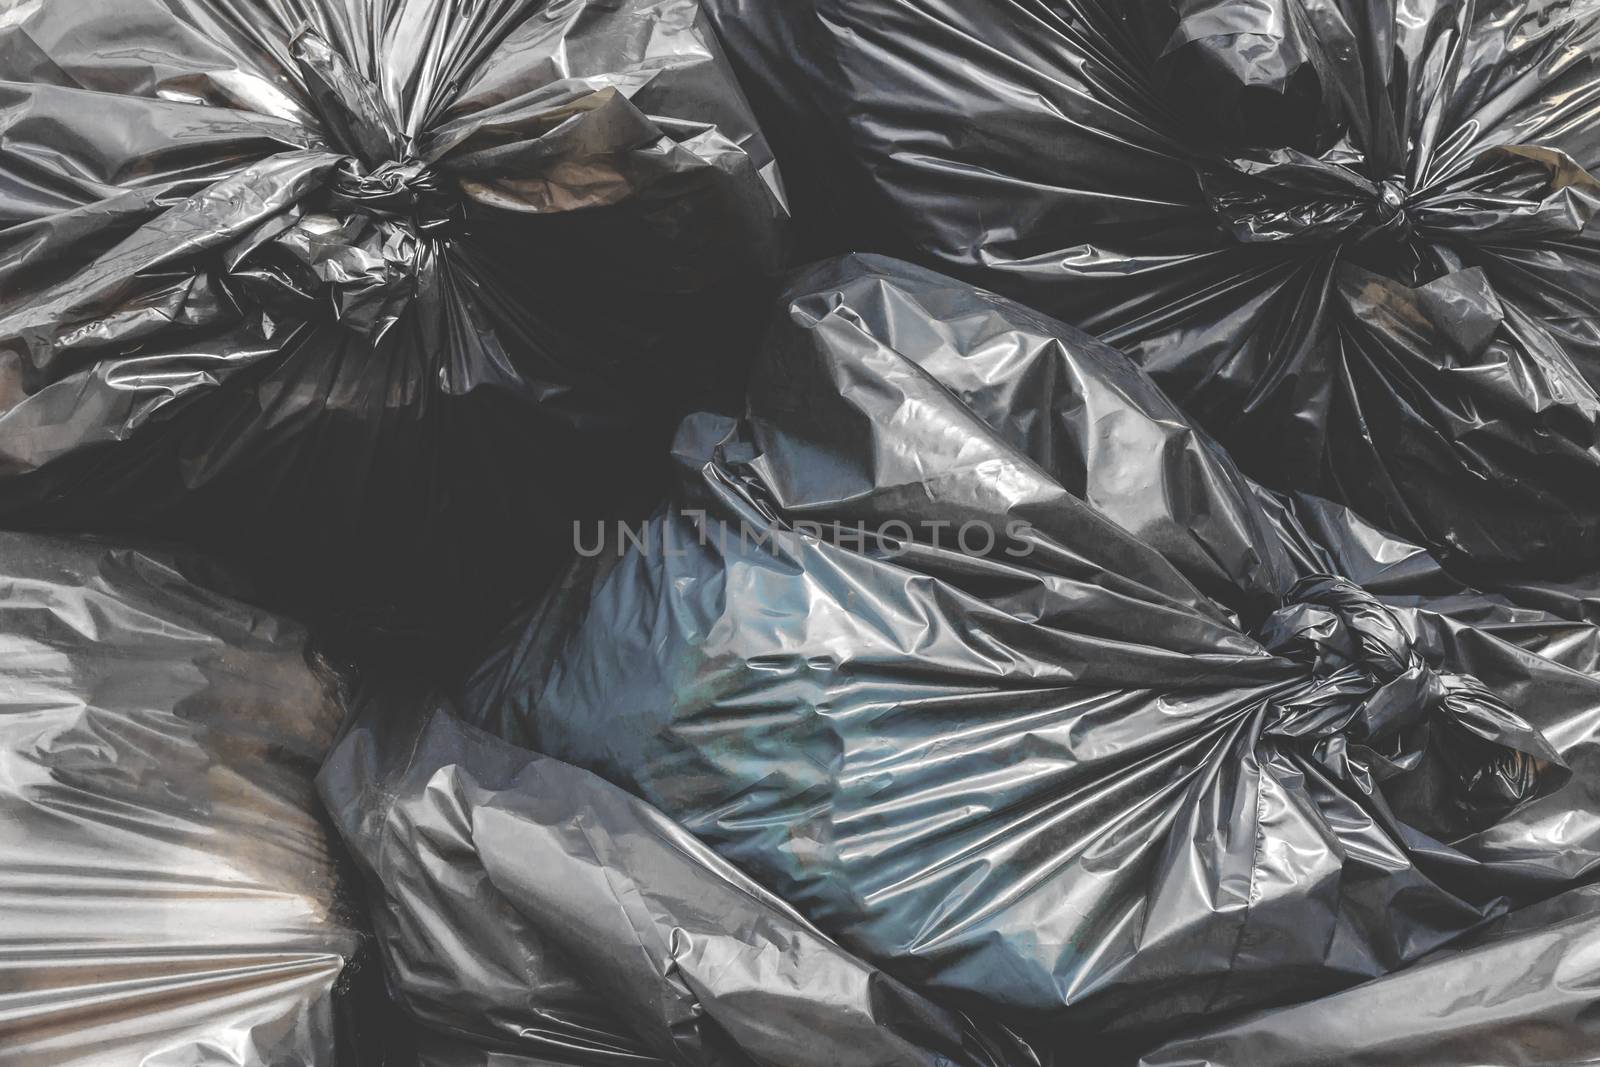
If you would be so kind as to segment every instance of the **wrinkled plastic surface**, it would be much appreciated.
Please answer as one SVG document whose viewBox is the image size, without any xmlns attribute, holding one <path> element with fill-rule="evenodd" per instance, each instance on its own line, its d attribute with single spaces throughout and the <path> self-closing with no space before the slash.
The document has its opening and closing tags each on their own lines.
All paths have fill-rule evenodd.
<svg viewBox="0 0 1600 1067">
<path fill-rule="evenodd" d="M 1599 87 L 1600 4 L 1579 2 L 1308 0 L 797 0 L 707 0 L 730 52 L 806 166 L 828 192 L 797 192 L 813 231 L 840 200 L 838 251 L 909 248 L 944 268 L 1081 326 L 1126 350 L 1257 479 L 1341 502 L 1485 581 L 1572 579 L 1600 568 L 1600 313 L 1600 248 L 1591 220 L 1600 202 L 1600 126 L 1592 118 Z M 1592 578 L 1568 606 L 1593 615 Z"/>
<path fill-rule="evenodd" d="M 1600 1063 L 1600 1028 L 1595 1007 L 1600 1001 L 1600 891 L 1591 885 L 1517 912 L 1405 971 L 1308 1004 L 1261 1014 L 1166 1046 L 1143 1057 L 1140 1067 L 1310 1067 L 1336 1063 L 1343 1067 L 1577 1067 Z"/>
<path fill-rule="evenodd" d="M 495 619 L 506 596 L 530 587 L 568 545 L 571 516 L 641 507 L 683 404 L 707 402 L 740 327 L 741 299 L 778 260 L 782 193 L 771 159 L 695 0 L 115 0 L 92 3 L 9 3 L 0 28 L 0 521 L 32 528 L 153 529 L 227 550 L 255 570 L 266 593 L 312 614 L 403 633 L 432 627 L 431 653 Z"/>
<path fill-rule="evenodd" d="M 1021 1067 L 1031 1054 L 996 1026 L 987 1034 L 843 951 L 653 808 L 585 771 L 515 747 L 461 723 L 442 705 L 377 702 L 334 752 L 320 778 L 328 808 L 374 885 L 373 916 L 392 995 L 427 1030 L 417 1045 L 425 1067 L 672 1065 L 867 1067 L 889 1064 L 937 1067 Z"/>
<path fill-rule="evenodd" d="M 1594 790 L 1600 680 L 1447 617 L 1385 603 L 1348 581 L 1304 565 L 1319 542 L 1251 482 L 1115 349 L 1017 305 L 914 267 L 873 257 L 846 257 L 801 277 L 756 364 L 744 417 L 692 416 L 678 434 L 679 495 L 643 530 L 586 558 L 478 671 L 461 704 L 469 719 L 516 742 L 592 770 L 654 804 L 863 958 L 954 1005 L 1065 1050 L 1086 1029 L 1138 1040 L 1227 1011 L 1305 999 L 1398 969 L 1517 904 L 1549 897 L 1600 861 L 1600 798 Z"/>
<path fill-rule="evenodd" d="M 313 778 L 339 727 L 343 708 L 329 675 L 307 657 L 299 628 L 195 584 L 173 557 L 100 544 L 0 533 L 0 1058 L 10 1067 L 328 1067 L 365 1061 L 347 1036 L 341 973 L 360 944 L 317 807 Z"/>
</svg>

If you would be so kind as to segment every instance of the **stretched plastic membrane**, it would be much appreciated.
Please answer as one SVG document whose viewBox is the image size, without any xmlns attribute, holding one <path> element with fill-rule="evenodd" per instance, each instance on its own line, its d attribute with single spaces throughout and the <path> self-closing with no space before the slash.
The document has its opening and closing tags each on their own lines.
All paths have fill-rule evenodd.
<svg viewBox="0 0 1600 1067">
<path fill-rule="evenodd" d="M 308 654 L 299 627 L 194 583 L 189 563 L 173 556 L 104 544 L 0 533 L 0 1059 L 10 1067 L 342 1067 L 365 1062 L 342 975 L 362 941 L 315 798 L 314 777 L 339 728 L 344 707 L 331 674 Z"/>
<path fill-rule="evenodd" d="M 627 1064 L 853 1067 L 900 1064 L 934 1067 L 994 1067 L 1029 1062 L 1026 1048 L 999 1026 L 981 1026 L 924 998 L 830 942 L 791 910 L 648 805 L 584 771 L 515 747 L 461 723 L 447 708 L 403 701 L 377 704 L 341 743 L 322 774 L 322 789 L 339 828 L 371 876 L 378 941 L 394 995 L 425 1028 L 418 1043 L 427 1067 L 502 1064 L 592 1067 Z"/>
</svg>

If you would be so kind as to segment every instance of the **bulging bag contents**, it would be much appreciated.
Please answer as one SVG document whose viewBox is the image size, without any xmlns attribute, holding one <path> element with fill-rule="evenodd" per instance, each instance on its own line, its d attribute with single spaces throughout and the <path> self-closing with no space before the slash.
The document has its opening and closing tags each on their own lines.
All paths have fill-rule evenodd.
<svg viewBox="0 0 1600 1067">
<path fill-rule="evenodd" d="M 6 533 L 0 537 L 0 1058 L 10 1067 L 285 1067 L 339 1067 L 368 1061 L 353 1039 L 347 968 L 361 943 L 318 810 L 313 780 L 342 720 L 342 704 L 331 675 L 308 655 L 298 627 L 193 583 L 176 558 L 102 544 Z"/>
<path fill-rule="evenodd" d="M 228 551 L 252 567 L 266 593 L 317 616 L 401 635 L 468 637 L 473 624 L 493 627 L 505 592 L 525 589 L 561 555 L 572 517 L 651 507 L 653 466 L 687 404 L 702 405 L 723 374 L 746 291 L 759 291 L 780 257 L 781 188 L 769 154 L 695 0 L 291 0 L 112 0 L 8 5 L 0 37 L 0 522 L 37 529 L 154 530 Z"/>
<path fill-rule="evenodd" d="M 943 268 L 1084 327 L 1126 351 L 1254 476 L 1274 487 L 1316 493 L 1433 550 L 1478 583 L 1589 579 L 1578 610 L 1594 613 L 1594 573 L 1600 572 L 1600 332 L 1600 237 L 1591 221 L 1600 203 L 1600 127 L 1591 116 L 1600 79 L 1600 7 L 1591 3 L 1427 0 L 1401 5 L 1353 0 L 1006 0 L 977 4 L 951 0 L 707 0 L 732 55 L 806 156 L 804 174 L 820 176 L 852 212 L 873 215 L 882 248 L 910 247 Z"/>
<path fill-rule="evenodd" d="M 333 817 L 370 878 L 376 934 L 393 997 L 423 1028 L 417 1044 L 426 1067 L 524 1063 L 544 1067 L 752 1067 L 783 1064 L 787 1067 L 1025 1067 L 1039 1064 L 1028 1047 L 1000 1026 L 980 1025 L 930 1001 L 830 942 L 789 908 L 647 804 L 585 771 L 508 744 L 460 722 L 445 703 L 377 701 L 340 743 L 322 772 L 321 787 Z"/>
<path fill-rule="evenodd" d="M 585 538 L 580 562 L 483 662 L 459 700 L 464 717 L 511 741 L 592 771 L 646 800 L 806 916 L 847 951 L 971 1016 L 1016 1028 L 1038 1047 L 1066 1052 L 1083 1032 L 1135 1043 L 1235 1010 L 1300 1001 L 1394 971 L 1516 905 L 1551 897 L 1600 862 L 1600 799 L 1593 784 L 1600 680 L 1445 617 L 1384 601 L 1346 579 L 1307 567 L 1317 541 L 1238 472 L 1224 453 L 1114 349 L 1011 302 L 897 261 L 849 256 L 799 277 L 756 365 L 743 417 L 691 416 L 678 433 L 678 496 L 646 524 Z"/>
</svg>

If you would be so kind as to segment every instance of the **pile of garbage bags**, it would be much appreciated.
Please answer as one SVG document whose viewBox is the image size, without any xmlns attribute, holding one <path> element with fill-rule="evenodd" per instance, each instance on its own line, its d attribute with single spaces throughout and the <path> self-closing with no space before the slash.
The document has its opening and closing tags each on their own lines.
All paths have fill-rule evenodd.
<svg viewBox="0 0 1600 1067">
<path fill-rule="evenodd" d="M 755 364 L 744 416 L 697 415 L 679 430 L 679 491 L 644 528 L 584 559 L 498 646 L 461 690 L 457 714 L 497 735 L 587 769 L 649 801 L 853 951 L 980 1018 L 1003 1021 L 1043 1050 L 1071 1048 L 1080 1035 L 1143 1038 L 1242 1010 L 1310 998 L 1397 970 L 1519 905 L 1536 903 L 1589 876 L 1600 862 L 1600 680 L 1442 612 L 1395 604 L 1323 569 L 1314 538 L 1114 349 L 1018 305 L 896 261 L 859 256 L 818 266 L 798 279 Z M 1526 631 L 1571 629 L 1562 619 L 1526 619 Z"/>
<path fill-rule="evenodd" d="M 505 597 L 556 567 L 571 514 L 649 507 L 647 476 L 683 408 L 705 402 L 721 374 L 751 279 L 778 268 L 783 207 L 772 161 L 695 0 L 416 2 L 377 0 L 120 0 L 107 4 L 9 4 L 0 31 L 5 148 L 0 167 L 0 520 L 17 527 L 178 535 L 236 559 L 282 604 L 429 647 L 501 621 Z"/>
<path fill-rule="evenodd" d="M 1600 248 L 1588 224 L 1600 205 L 1600 131 L 1594 118 L 1600 9 L 1591 3 L 1449 0 L 840 0 L 706 0 L 742 67 L 842 189 L 859 189 L 887 243 L 1089 330 L 1121 348 L 1254 476 L 1275 487 L 1316 492 L 1438 552 L 1478 581 L 1575 581 L 1590 600 L 1600 571 L 1600 331 Z"/>
<path fill-rule="evenodd" d="M 1067 1067 L 1557 1067 L 1600 1062 L 1600 222 L 1600 5 L 1586 0 L 792 0 L 0 0 L 0 1062 L 28 1067 Z"/>
</svg>

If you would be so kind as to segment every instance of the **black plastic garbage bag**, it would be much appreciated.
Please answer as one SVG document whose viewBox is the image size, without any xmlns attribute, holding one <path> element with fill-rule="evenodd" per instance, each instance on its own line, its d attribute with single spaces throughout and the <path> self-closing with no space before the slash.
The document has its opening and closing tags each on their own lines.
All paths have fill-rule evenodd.
<svg viewBox="0 0 1600 1067">
<path fill-rule="evenodd" d="M 703 404 L 739 331 L 738 299 L 778 262 L 782 195 L 770 157 L 695 0 L 111 0 L 8 5 L 0 32 L 0 521 L 32 528 L 153 529 L 235 554 L 277 599 L 363 625 L 465 637 L 472 623 L 496 625 L 494 605 L 559 560 L 570 516 L 649 507 L 650 458 L 665 451 L 684 404 Z"/>
<path fill-rule="evenodd" d="M 1591 767 L 1600 717 L 1600 681 L 1482 632 L 1451 642 L 1340 577 L 1302 573 L 1287 539 L 1224 454 L 1117 351 L 1013 303 L 895 261 L 853 256 L 802 276 L 755 366 L 745 417 L 691 416 L 677 438 L 681 491 L 669 509 L 602 546 L 582 537 L 583 562 L 485 663 L 465 692 L 462 712 L 496 734 L 596 772 L 656 805 L 864 959 L 956 1006 L 1057 1042 L 1085 1027 L 1142 1039 L 1203 1015 L 1302 999 L 1394 970 L 1520 902 L 1549 896 L 1600 861 L 1600 802 L 1590 776 L 1567 779 L 1563 763 Z M 1462 668 L 1481 663 L 1518 696 L 1514 708 Z"/>
<path fill-rule="evenodd" d="M 1141 1067 L 1480 1067 L 1582 1067 L 1600 1062 L 1600 891 L 1590 885 L 1510 915 L 1404 971 L 1307 1004 L 1257 1015 L 1154 1051 L 1141 1060 Z"/>
<path fill-rule="evenodd" d="M 732 55 L 780 119 L 834 196 L 806 194 L 805 204 L 867 196 L 847 211 L 846 251 L 862 249 L 856 215 L 877 220 L 865 237 L 892 251 L 909 246 L 941 267 L 1084 327 L 1128 352 L 1254 476 L 1276 487 L 1317 492 L 1487 578 L 1568 578 L 1600 568 L 1600 245 L 1590 221 L 1599 205 L 1600 4 L 1454 0 L 1229 0 L 796 0 L 707 0 Z"/>
<path fill-rule="evenodd" d="M 393 997 L 427 1028 L 419 1046 L 426 1067 L 498 1064 L 588 1067 L 653 1064 L 788 1067 L 1022 1067 L 1039 1062 L 1003 1028 L 980 1029 L 957 1013 L 938 1007 L 833 944 L 793 912 L 648 805 L 584 771 L 508 744 L 461 723 L 441 705 L 378 702 L 338 746 L 321 774 L 321 790 L 340 829 L 371 879 L 377 935 Z"/>
<path fill-rule="evenodd" d="M 299 628 L 193 583 L 174 557 L 100 544 L 0 533 L 0 1059 L 10 1067 L 326 1067 L 367 1061 L 353 1038 L 345 969 L 361 943 L 317 807 L 313 778 L 341 722 L 342 704 L 330 674 L 307 654 Z"/>
<path fill-rule="evenodd" d="M 1257 489 L 1284 547 L 1302 571 L 1342 574 L 1409 618 L 1413 627 L 1433 624 L 1487 633 L 1578 673 L 1600 674 L 1600 626 L 1586 619 L 1586 605 L 1573 598 L 1571 589 L 1556 583 L 1524 583 L 1496 592 L 1485 592 L 1462 582 L 1425 549 L 1371 523 L 1344 506 L 1306 494 L 1277 494 Z M 1482 675 L 1496 673 L 1486 663 L 1476 663 L 1471 672 Z M 1541 684 L 1548 680 L 1548 671 L 1541 671 Z"/>
</svg>

